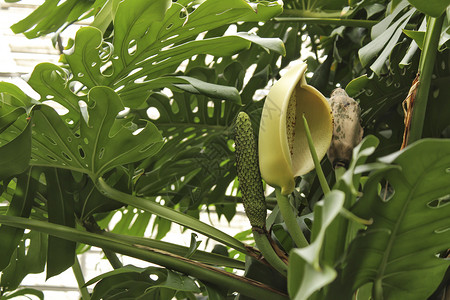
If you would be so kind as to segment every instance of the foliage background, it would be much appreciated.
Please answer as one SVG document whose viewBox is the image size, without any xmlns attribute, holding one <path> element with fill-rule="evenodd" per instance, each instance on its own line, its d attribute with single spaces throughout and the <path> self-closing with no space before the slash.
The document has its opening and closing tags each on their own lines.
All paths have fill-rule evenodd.
<svg viewBox="0 0 450 300">
<path fill-rule="evenodd" d="M 347 92 L 360 102 L 365 135 L 375 135 L 380 142 L 368 162 L 400 149 L 403 132 L 402 103 L 418 70 L 420 55 L 418 48 L 424 48 L 423 8 L 407 1 L 361 1 L 357 3 L 315 1 L 311 2 L 285 1 L 283 13 L 274 19 L 282 10 L 275 2 L 260 1 L 251 7 L 243 1 L 226 2 L 209 0 L 204 2 L 178 1 L 156 1 L 149 5 L 139 1 L 70 1 L 56 7 L 48 1 L 31 17 L 13 26 L 15 32 L 24 32 L 30 38 L 56 31 L 76 20 L 98 13 L 92 27 L 82 28 L 68 46 L 71 50 L 61 57 L 61 66 L 46 63 L 38 65 L 27 82 L 45 99 L 59 102 L 69 111 L 61 118 L 48 107 L 38 105 L 14 86 L 2 83 L 3 102 L 1 123 L 4 158 L 2 198 L 12 203 L 6 215 L 26 217 L 90 231 L 106 228 L 113 214 L 123 206 L 123 192 L 133 196 L 125 204 L 136 204 L 144 198 L 149 201 L 163 198 L 166 206 L 197 219 L 201 207 L 215 207 L 217 214 L 231 221 L 236 212 L 236 203 L 241 201 L 237 188 L 233 149 L 233 120 L 238 111 L 246 111 L 252 118 L 256 131 L 263 103 L 258 95 L 278 78 L 282 69 L 299 57 L 301 48 L 308 48 L 312 56 L 300 58 L 308 62 L 309 82 L 327 96 L 337 86 L 346 87 Z M 446 139 L 450 126 L 449 119 L 445 117 L 448 73 L 447 26 L 449 18 L 446 14 L 434 71 L 423 136 Z M 39 268 L 23 272 L 37 272 L 47 263 L 47 276 L 52 277 L 73 264 L 76 243 L 49 236 L 47 258 L 39 258 Z M 321 214 L 313 207 L 324 195 L 312 172 L 297 181 L 302 193 L 295 194 L 294 203 L 304 220 L 309 213 Z M 6 267 L 21 238 L 21 230 L 3 225 L 0 230 L 5 239 L 10 238 L 10 247 L 2 247 L 2 267 Z M 292 247 L 291 241 L 284 238 L 280 217 L 274 212 L 269 222 L 274 224 L 274 236 L 288 252 Z M 146 225 L 150 213 L 139 211 L 122 220 L 111 232 L 122 233 L 127 221 Z M 98 176 L 103 176 L 117 191 L 112 201 L 94 187 Z M 152 225 L 157 232 L 156 240 L 165 236 L 170 228 L 170 221 L 158 216 Z M 20 281 L 20 275 L 12 281 L 2 275 L 2 285 L 14 291 Z M 336 182 L 328 160 L 323 160 L 323 168 L 331 184 Z M 123 273 L 131 278 L 152 270 L 132 270 Z M 25 145 L 32 135 L 32 144 L 17 151 L 12 142 Z M 31 164 L 40 168 L 28 169 L 27 150 L 31 148 Z M 179 287 L 173 290 L 189 293 L 199 293 L 193 286 L 184 290 Z M 132 235 L 143 236 L 143 229 L 133 225 Z M 25 117 L 32 107 L 34 129 Z M 349 293 L 366 282 L 360 280 L 345 291 Z M 52 250 L 66 248 L 65 255 L 52 255 Z M 238 34 L 222 35 L 230 30 L 230 22 Z M 114 116 L 125 107 L 129 108 L 119 119 Z M 165 270 L 161 278 L 170 278 L 170 271 Z M 439 276 L 432 281 L 435 289 L 439 284 Z M 167 284 L 157 293 L 168 293 Z M 148 116 L 149 107 L 159 113 Z M 388 164 L 401 162 L 387 161 L 386 173 L 390 173 Z M 171 93 L 161 93 L 164 87 L 171 89 Z M 256 6 L 259 12 L 257 18 L 252 11 Z M 323 225 L 321 232 L 326 235 L 327 227 Z M 12 265 L 9 273 L 18 274 Z M 446 250 L 443 244 L 435 252 Z M 312 234 L 311 241 L 321 236 Z M 231 185 L 233 193 L 225 193 Z M 445 190 L 439 198 L 448 196 Z M 431 16 L 435 11 L 424 11 Z M 110 148 L 112 143 L 121 147 Z M 342 19 L 356 22 L 344 23 Z M 133 292 L 143 292 L 137 287 Z"/>
</svg>

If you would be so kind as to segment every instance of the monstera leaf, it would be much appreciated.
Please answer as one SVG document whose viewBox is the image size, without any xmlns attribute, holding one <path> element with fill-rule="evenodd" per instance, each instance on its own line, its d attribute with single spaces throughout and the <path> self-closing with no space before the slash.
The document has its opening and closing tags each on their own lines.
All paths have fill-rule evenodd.
<svg viewBox="0 0 450 300">
<path fill-rule="evenodd" d="M 127 107 L 137 107 L 143 103 L 152 90 L 176 86 L 180 89 L 193 90 L 202 90 L 198 83 L 185 77 L 166 77 L 177 69 L 181 62 L 195 55 L 206 54 L 221 56 L 231 55 L 250 46 L 253 42 L 269 49 L 284 53 L 283 45 L 279 39 L 263 39 L 247 33 L 201 39 L 196 37 L 202 32 L 238 21 L 264 21 L 281 12 L 281 6 L 276 2 L 261 2 L 253 6 L 243 0 L 223 1 L 211 0 L 205 1 L 198 5 L 186 0 L 174 2 L 167 0 L 148 1 L 136 0 L 121 1 L 115 15 L 113 41 L 103 40 L 101 31 L 93 27 L 86 27 L 79 30 L 76 36 L 74 46 L 70 53 L 65 56 L 73 75 L 72 81 L 80 82 L 89 89 L 98 85 L 109 86 L 119 93 Z M 218 92 L 209 92 L 219 98 L 235 98 L 233 91 L 211 86 L 209 90 L 218 90 Z"/>
<path fill-rule="evenodd" d="M 95 1 L 87 0 L 68 0 L 61 3 L 61 1 L 46 0 L 45 2 L 24 19 L 11 26 L 14 33 L 24 33 L 25 36 L 29 38 L 34 38 L 54 32 L 63 26 L 91 16 L 107 2 L 112 2 L 112 0 L 99 0 Z"/>
<path fill-rule="evenodd" d="M 274 51 L 262 51 L 256 43 L 232 57 L 228 56 L 215 57 L 203 55 L 198 55 L 190 60 L 186 68 L 185 75 L 201 80 L 228 86 L 235 86 L 240 92 L 244 108 L 232 102 L 203 96 L 193 96 L 186 93 L 174 92 L 171 99 L 163 94 L 155 93 L 150 96 L 146 106 L 157 112 L 158 117 L 152 120 L 168 139 L 162 151 L 140 166 L 149 171 L 138 180 L 137 192 L 149 196 L 158 194 L 170 199 L 169 203 L 173 205 L 179 203 L 183 210 L 189 210 L 193 213 L 200 204 L 216 204 L 216 210 L 219 215 L 224 214 L 229 221 L 233 217 L 235 210 L 235 203 L 226 201 L 224 196 L 225 192 L 236 176 L 233 147 L 233 120 L 240 110 L 246 110 L 252 117 L 255 132 L 257 132 L 263 101 L 254 101 L 255 96 L 261 98 L 257 91 L 265 88 L 269 80 L 276 77 L 280 68 L 284 68 L 290 61 L 299 57 L 301 41 L 298 37 L 299 23 L 279 23 L 269 21 L 264 23 L 246 22 L 237 25 L 237 31 L 247 32 L 253 29 L 260 36 L 267 39 L 282 35 L 287 51 L 285 57 Z M 205 38 L 221 35 L 228 29 L 228 25 L 207 32 Z M 140 118 L 147 118 L 145 109 L 131 110 Z M 281 59 L 281 65 L 276 64 Z"/>
<path fill-rule="evenodd" d="M 365 219 L 373 218 L 373 224 L 358 235 L 351 245 L 342 275 L 339 298 L 335 293 L 332 299 L 350 299 L 353 292 L 358 288 L 369 282 L 373 283 L 373 299 L 427 299 L 439 284 L 450 262 L 438 257 L 440 252 L 448 249 L 450 245 L 450 229 L 448 197 L 450 193 L 450 142 L 446 140 L 425 139 L 411 145 L 404 150 L 380 159 L 381 164 L 376 165 L 376 170 L 370 176 L 363 189 L 363 195 L 357 203 L 354 212 Z M 379 190 L 380 184 L 385 179 L 394 190 L 388 198 L 380 196 Z"/>
<path fill-rule="evenodd" d="M 88 94 L 87 110 L 82 114 L 79 133 L 70 130 L 53 108 L 45 105 L 38 106 L 34 112 L 34 121 L 31 165 L 49 166 L 68 169 L 85 173 L 94 178 L 98 177 L 117 166 L 143 159 L 158 152 L 163 143 L 159 132 L 153 124 L 149 123 L 137 134 L 133 132 L 136 130 L 128 120 L 116 120 L 116 116 L 123 108 L 119 97 L 112 89 L 105 87 L 94 87 Z"/>
<path fill-rule="evenodd" d="M 400 61 L 407 49 L 407 43 L 401 43 L 394 48 L 390 59 L 389 68 L 389 73 L 379 77 L 374 74 L 370 76 L 364 75 L 353 80 L 347 85 L 346 90 L 349 95 L 360 102 L 362 123 L 366 134 L 375 134 L 380 141 L 380 145 L 377 150 L 380 156 L 393 152 L 400 148 L 401 141 L 404 127 L 403 120 L 403 114 L 399 114 L 401 104 L 406 97 L 417 72 L 418 62 L 418 57 L 415 57 L 410 65 L 401 68 L 399 65 Z"/>
<path fill-rule="evenodd" d="M 402 12 L 408 5 L 408 1 L 402 0 L 395 8 L 393 12 L 372 28 L 371 34 L 373 40 L 362 48 L 358 52 L 361 63 L 364 67 L 368 64 L 377 56 L 378 56 L 370 66 L 370 68 L 378 75 L 380 75 L 385 64 L 391 54 L 392 49 L 394 48 L 403 32 L 402 31 L 406 26 L 413 15 L 416 11 L 414 8 L 408 10 L 402 14 Z"/>
<path fill-rule="evenodd" d="M 31 154 L 31 124 L 26 119 L 26 112 L 31 108 L 33 101 L 22 91 L 14 85 L 6 82 L 0 82 L 0 95 L 1 99 L 0 106 L 0 180 L 24 172 L 28 167 Z"/>
</svg>

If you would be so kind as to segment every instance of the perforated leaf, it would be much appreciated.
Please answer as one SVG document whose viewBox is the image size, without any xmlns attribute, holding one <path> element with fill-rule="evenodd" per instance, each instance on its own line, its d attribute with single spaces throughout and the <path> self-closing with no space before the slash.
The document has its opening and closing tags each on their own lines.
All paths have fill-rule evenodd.
<svg viewBox="0 0 450 300">
<path fill-rule="evenodd" d="M 34 38 L 57 31 L 66 24 L 88 17 L 103 5 L 108 0 L 99 0 L 95 1 L 87 0 L 71 0 L 63 1 L 47 0 L 24 19 L 11 26 L 11 29 L 16 33 L 24 33 L 25 36 L 29 38 Z M 83 15 L 90 10 L 91 8 L 91 14 Z"/>
<path fill-rule="evenodd" d="M 132 132 L 137 129 L 116 119 L 117 114 L 123 109 L 119 96 L 108 87 L 94 87 L 88 94 L 88 107 L 81 121 L 79 133 L 71 131 L 61 119 L 54 109 L 44 105 L 37 107 L 34 112 L 33 147 L 31 164 L 49 166 L 69 169 L 85 173 L 95 178 L 112 169 L 116 166 L 143 159 L 158 152 L 162 144 L 161 135 L 153 124 L 149 123 L 136 135 Z"/>
<path fill-rule="evenodd" d="M 23 92 L 13 84 L 4 82 L 0 82 L 0 180 L 24 172 L 28 167 L 31 154 L 31 125 L 26 119 L 26 112 L 32 105 L 32 100 Z"/>
<path fill-rule="evenodd" d="M 402 14 L 402 10 L 408 5 L 407 1 L 403 0 L 395 9 L 391 14 L 372 28 L 372 41 L 359 50 L 358 54 L 362 65 L 365 66 L 372 62 L 375 57 L 377 57 L 370 67 L 377 75 L 380 75 L 384 66 L 396 44 L 397 44 L 402 32 L 409 20 L 415 12 L 414 8 L 408 10 Z M 398 19 L 394 19 L 399 15 Z"/>
<path fill-rule="evenodd" d="M 371 174 L 364 187 L 363 193 L 354 210 L 356 214 L 366 219 L 373 218 L 373 223 L 352 242 L 343 273 L 342 297 L 337 299 L 349 299 L 354 290 L 368 282 L 373 282 L 373 293 L 374 298 L 395 299 L 426 299 L 435 289 L 441 280 L 450 263 L 449 261 L 437 257 L 438 253 L 450 247 L 450 222 L 448 217 L 450 213 L 450 206 L 447 199 L 450 194 L 450 142 L 446 140 L 424 139 L 401 151 L 380 159 L 385 166 Z M 394 191 L 385 201 L 379 194 L 380 183 L 387 180 Z"/>
<path fill-rule="evenodd" d="M 72 51 L 65 56 L 75 77 L 71 80 L 80 82 L 89 88 L 100 85 L 110 86 L 119 93 L 127 107 L 137 107 L 143 103 L 152 90 L 166 87 L 157 78 L 169 75 L 175 71 L 181 62 L 195 55 L 208 54 L 220 56 L 231 55 L 241 50 L 249 48 L 252 42 L 284 54 L 284 47 L 279 39 L 264 39 L 245 33 L 234 35 L 201 39 L 194 39 L 202 32 L 237 21 L 264 21 L 281 12 L 281 6 L 276 2 L 262 2 L 252 6 L 244 0 L 236 0 L 226 2 L 214 0 L 205 1 L 198 5 L 190 1 L 181 1 L 175 2 L 164 0 L 149 1 L 135 0 L 120 1 L 114 20 L 114 35 L 112 43 L 103 40 L 101 31 L 93 27 L 85 27 L 78 31 Z M 195 88 L 196 84 L 182 78 L 165 78 L 166 82 L 190 84 Z M 230 100 L 224 93 L 215 95 L 213 91 L 218 88 L 211 87 L 208 95 Z"/>
</svg>

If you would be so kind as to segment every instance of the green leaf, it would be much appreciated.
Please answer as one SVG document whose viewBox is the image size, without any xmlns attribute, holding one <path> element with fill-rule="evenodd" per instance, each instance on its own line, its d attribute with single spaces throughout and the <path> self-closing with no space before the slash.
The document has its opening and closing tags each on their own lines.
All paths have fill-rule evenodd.
<svg viewBox="0 0 450 300">
<path fill-rule="evenodd" d="M 408 0 L 408 2 L 412 4 L 414 6 L 419 10 L 432 17 L 436 18 L 442 15 L 450 4 L 450 0 L 431 0 L 427 1 L 417 0 Z"/>
<path fill-rule="evenodd" d="M 47 245 L 47 236 L 44 234 L 36 231 L 32 231 L 24 235 L 13 255 L 10 264 L 2 272 L 0 285 L 8 290 L 14 290 L 18 288 L 25 276 L 31 273 L 39 273 L 43 272 L 45 268 Z"/>
<path fill-rule="evenodd" d="M 247 252 L 243 244 L 227 234 L 217 229 L 190 216 L 154 202 L 118 191 L 108 186 L 102 178 L 100 178 L 97 183 L 97 187 L 102 193 L 115 200 L 134 207 L 145 210 L 170 221 L 174 222 L 196 231 L 221 242 L 240 251 L 245 253 Z"/>
<path fill-rule="evenodd" d="M 132 206 L 127 208 L 120 210 L 121 218 L 114 227 L 111 232 L 119 234 L 124 234 L 132 236 L 144 236 L 144 233 L 150 222 L 150 219 L 152 214 L 148 212 L 144 211 L 139 211 L 135 212 Z"/>
<path fill-rule="evenodd" d="M 380 78 L 374 74 L 370 76 L 364 75 L 353 80 L 347 85 L 346 90 L 349 95 L 359 101 L 361 109 L 362 126 L 364 127 L 365 134 L 373 134 L 381 141 L 377 151 L 379 156 L 386 155 L 400 148 L 404 128 L 403 117 L 403 113 L 401 113 L 401 104 L 408 94 L 408 92 L 417 73 L 418 63 L 418 59 L 412 60 L 412 63 L 402 68 L 398 65 L 407 50 L 408 43 L 401 43 L 394 48 L 390 57 L 389 72 Z"/>
<path fill-rule="evenodd" d="M 322 201 L 317 203 L 314 209 L 314 221 L 312 229 L 312 242 L 308 247 L 292 249 L 290 253 L 290 260 L 288 272 L 288 289 L 290 297 L 295 300 L 308 299 L 312 294 L 333 281 L 337 274 L 333 267 L 329 262 L 321 261 L 321 254 L 324 250 L 324 241 L 327 229 L 339 213 L 344 204 L 345 196 L 344 192 L 332 190 Z"/>
<path fill-rule="evenodd" d="M 405 7 L 398 5 L 392 14 L 387 17 L 381 22 L 376 25 L 372 30 L 372 34 L 373 40 L 358 51 L 358 54 L 362 65 L 365 66 L 375 58 L 378 54 L 378 57 L 370 67 L 377 75 L 381 74 L 382 69 L 392 50 L 397 43 L 403 31 L 402 31 L 416 10 L 412 8 L 402 15 L 393 23 L 387 27 L 386 27 L 392 20 L 391 16 L 395 15 L 401 12 L 401 7 Z M 405 0 L 401 3 L 407 2 Z"/>
<path fill-rule="evenodd" d="M 34 112 L 35 134 L 33 140 L 32 164 L 70 169 L 76 171 L 86 173 L 94 179 L 117 166 L 143 159 L 158 152 L 162 144 L 161 136 L 155 126 L 149 122 L 137 135 L 133 134 L 133 128 L 115 119 L 117 115 L 123 108 L 120 99 L 116 93 L 107 87 L 95 87 L 88 93 L 88 108 L 81 122 L 79 135 L 69 129 L 53 109 L 44 105 L 37 107 Z"/>
<path fill-rule="evenodd" d="M 41 63 L 36 66 L 27 82 L 41 97 L 40 102 L 47 103 L 44 101 L 53 101 L 63 106 L 68 112 L 64 111 L 63 117 L 66 124 L 70 127 L 74 127 L 78 124 L 80 117 L 80 107 L 78 103 L 81 100 L 86 102 L 86 95 L 78 96 L 73 91 L 74 86 L 68 82 L 69 76 L 65 70 L 57 66 L 50 63 Z"/>
<path fill-rule="evenodd" d="M 404 33 L 409 37 L 413 39 L 417 44 L 422 51 L 422 49 L 423 45 L 425 36 L 425 32 L 423 31 L 416 31 L 403 29 L 403 33 Z"/>
<path fill-rule="evenodd" d="M 141 237 L 136 237 L 128 235 L 120 235 L 113 233 L 107 232 L 103 232 L 102 235 L 110 236 L 117 239 L 130 244 L 131 245 L 138 245 L 142 246 L 161 250 L 169 252 L 184 257 L 188 253 L 189 249 L 188 247 L 157 240 Z M 215 252 L 211 253 L 199 250 L 197 250 L 192 255 L 190 259 L 202 262 L 206 264 L 221 266 L 225 266 L 230 268 L 239 269 L 244 269 L 244 263 L 235 259 L 229 257 L 227 252 L 223 254 L 221 253 L 219 254 Z M 215 248 L 219 246 L 224 247 L 226 252 L 226 247 L 220 244 L 216 244 Z"/>
<path fill-rule="evenodd" d="M 23 33 L 28 38 L 34 38 L 51 33 L 56 31 L 65 24 L 79 20 L 87 16 L 82 16 L 85 12 L 92 8 L 97 9 L 102 6 L 105 0 L 96 1 L 84 0 L 68 0 L 63 3 L 59 3 L 59 1 L 46 0 L 45 2 L 36 9 L 28 16 L 24 19 L 11 26 L 12 31 L 15 33 Z"/>
<path fill-rule="evenodd" d="M 373 218 L 374 222 L 365 231 L 360 233 L 351 245 L 349 255 L 343 273 L 342 299 L 346 299 L 358 288 L 369 282 L 374 283 L 373 296 L 377 299 L 426 299 L 437 287 L 449 265 L 448 261 L 438 258 L 436 254 L 448 248 L 450 239 L 449 222 L 450 206 L 439 202 L 439 198 L 450 195 L 450 142 L 446 140 L 425 139 L 411 145 L 404 150 L 380 159 L 385 167 L 378 167 L 369 177 L 364 187 L 363 194 L 353 211 L 359 216 L 366 219 Z M 384 201 L 379 194 L 379 183 L 386 179 L 393 190 L 392 194 Z"/>
<path fill-rule="evenodd" d="M 41 300 L 44 300 L 44 294 L 42 291 L 30 288 L 24 288 L 7 294 L 4 299 L 12 299 L 19 296 L 32 295 L 37 297 Z"/>
<path fill-rule="evenodd" d="M 31 156 L 31 137 L 32 127 L 31 122 L 27 122 L 25 128 L 22 130 L 13 125 L 10 126 L 7 131 L 2 133 L 0 136 L 0 180 L 23 172 L 28 168 Z M 17 124 L 24 123 L 23 120 L 18 120 Z"/>
<path fill-rule="evenodd" d="M 197 241 L 198 235 L 194 233 L 191 233 L 191 238 L 189 250 L 186 255 L 187 258 L 191 258 L 194 253 L 196 252 L 202 241 Z"/>
<path fill-rule="evenodd" d="M 66 188 L 64 188 L 64 184 L 67 184 L 70 175 L 68 170 L 60 170 L 53 168 L 47 168 L 44 172 L 49 193 L 47 193 L 47 204 L 48 218 L 49 222 L 71 227 L 75 227 L 75 218 L 73 196 L 68 193 Z M 61 273 L 73 265 L 76 253 L 76 243 L 62 239 L 50 235 L 48 239 L 47 270 L 47 279 Z"/>
<path fill-rule="evenodd" d="M 30 168 L 25 172 L 17 177 L 17 184 L 14 195 L 8 207 L 6 215 L 9 216 L 15 216 L 28 217 L 31 212 L 32 205 L 37 187 L 37 182 L 40 172 L 34 168 Z M 6 268 L 10 262 L 12 256 L 23 236 L 23 229 L 2 225 L 0 228 L 0 239 L 2 242 L 2 247 L 0 247 L 0 271 Z"/>
<path fill-rule="evenodd" d="M 238 21 L 265 21 L 282 11 L 278 2 L 261 2 L 253 6 L 243 0 L 236 0 L 225 2 L 214 0 L 203 1 L 198 7 L 193 7 L 194 3 L 188 1 L 174 2 L 163 0 L 152 1 L 128 0 L 119 3 L 114 22 L 114 38 L 112 44 L 103 40 L 101 31 L 92 27 L 81 28 L 77 33 L 72 51 L 66 58 L 74 75 L 72 81 L 80 82 L 89 88 L 100 85 L 109 86 L 119 93 L 127 107 L 137 107 L 143 103 L 152 90 L 160 88 L 154 80 L 173 73 L 181 62 L 195 55 L 208 54 L 220 56 L 231 55 L 241 50 L 249 48 L 252 42 L 266 48 L 284 53 L 284 47 L 279 39 L 264 39 L 245 33 L 229 36 L 195 39 L 202 32 Z M 203 87 L 202 93 L 206 89 L 208 95 L 213 95 L 218 88 L 213 85 Z M 231 94 L 231 98 L 223 98 L 235 101 L 236 95 Z M 228 96 L 224 93 L 215 97 Z"/>
<path fill-rule="evenodd" d="M 30 122 L 26 118 L 27 111 L 31 108 L 33 100 L 16 86 L 10 83 L 0 82 L 0 180 L 23 172 L 28 168 L 31 155 L 31 127 Z"/>
<path fill-rule="evenodd" d="M 163 266 L 169 269 L 189 274 L 197 279 L 206 281 L 228 289 L 231 291 L 239 292 L 245 295 L 254 296 L 262 299 L 266 298 L 275 300 L 282 299 L 287 299 L 287 296 L 281 292 L 271 289 L 267 286 L 258 282 L 246 280 L 236 275 L 221 270 L 217 268 L 213 268 L 191 260 L 174 255 L 170 255 L 166 252 L 148 248 L 144 248 L 128 245 L 121 240 L 71 228 L 56 224 L 51 224 L 46 222 L 25 218 L 15 217 L 0 215 L 0 223 L 20 228 L 26 228 L 32 230 L 36 230 L 62 238 L 102 248 L 109 249 L 115 252 L 130 256 Z"/>
</svg>

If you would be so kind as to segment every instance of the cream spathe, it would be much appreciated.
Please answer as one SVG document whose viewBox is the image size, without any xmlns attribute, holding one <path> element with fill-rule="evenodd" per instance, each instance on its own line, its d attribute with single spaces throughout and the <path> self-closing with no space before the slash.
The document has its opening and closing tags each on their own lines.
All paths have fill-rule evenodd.
<svg viewBox="0 0 450 300">
<path fill-rule="evenodd" d="M 309 150 L 304 126 L 302 120 L 303 113 L 308 121 L 317 154 L 320 159 L 325 155 L 330 145 L 333 131 L 333 120 L 330 105 L 324 96 L 317 90 L 306 83 L 305 75 L 307 66 L 304 62 L 290 68 L 271 88 L 265 102 L 262 114 L 259 135 L 259 161 L 262 178 L 270 185 L 281 188 L 281 193 L 286 195 L 292 192 L 295 184 L 294 177 L 306 174 L 314 168 L 314 163 Z"/>
</svg>

